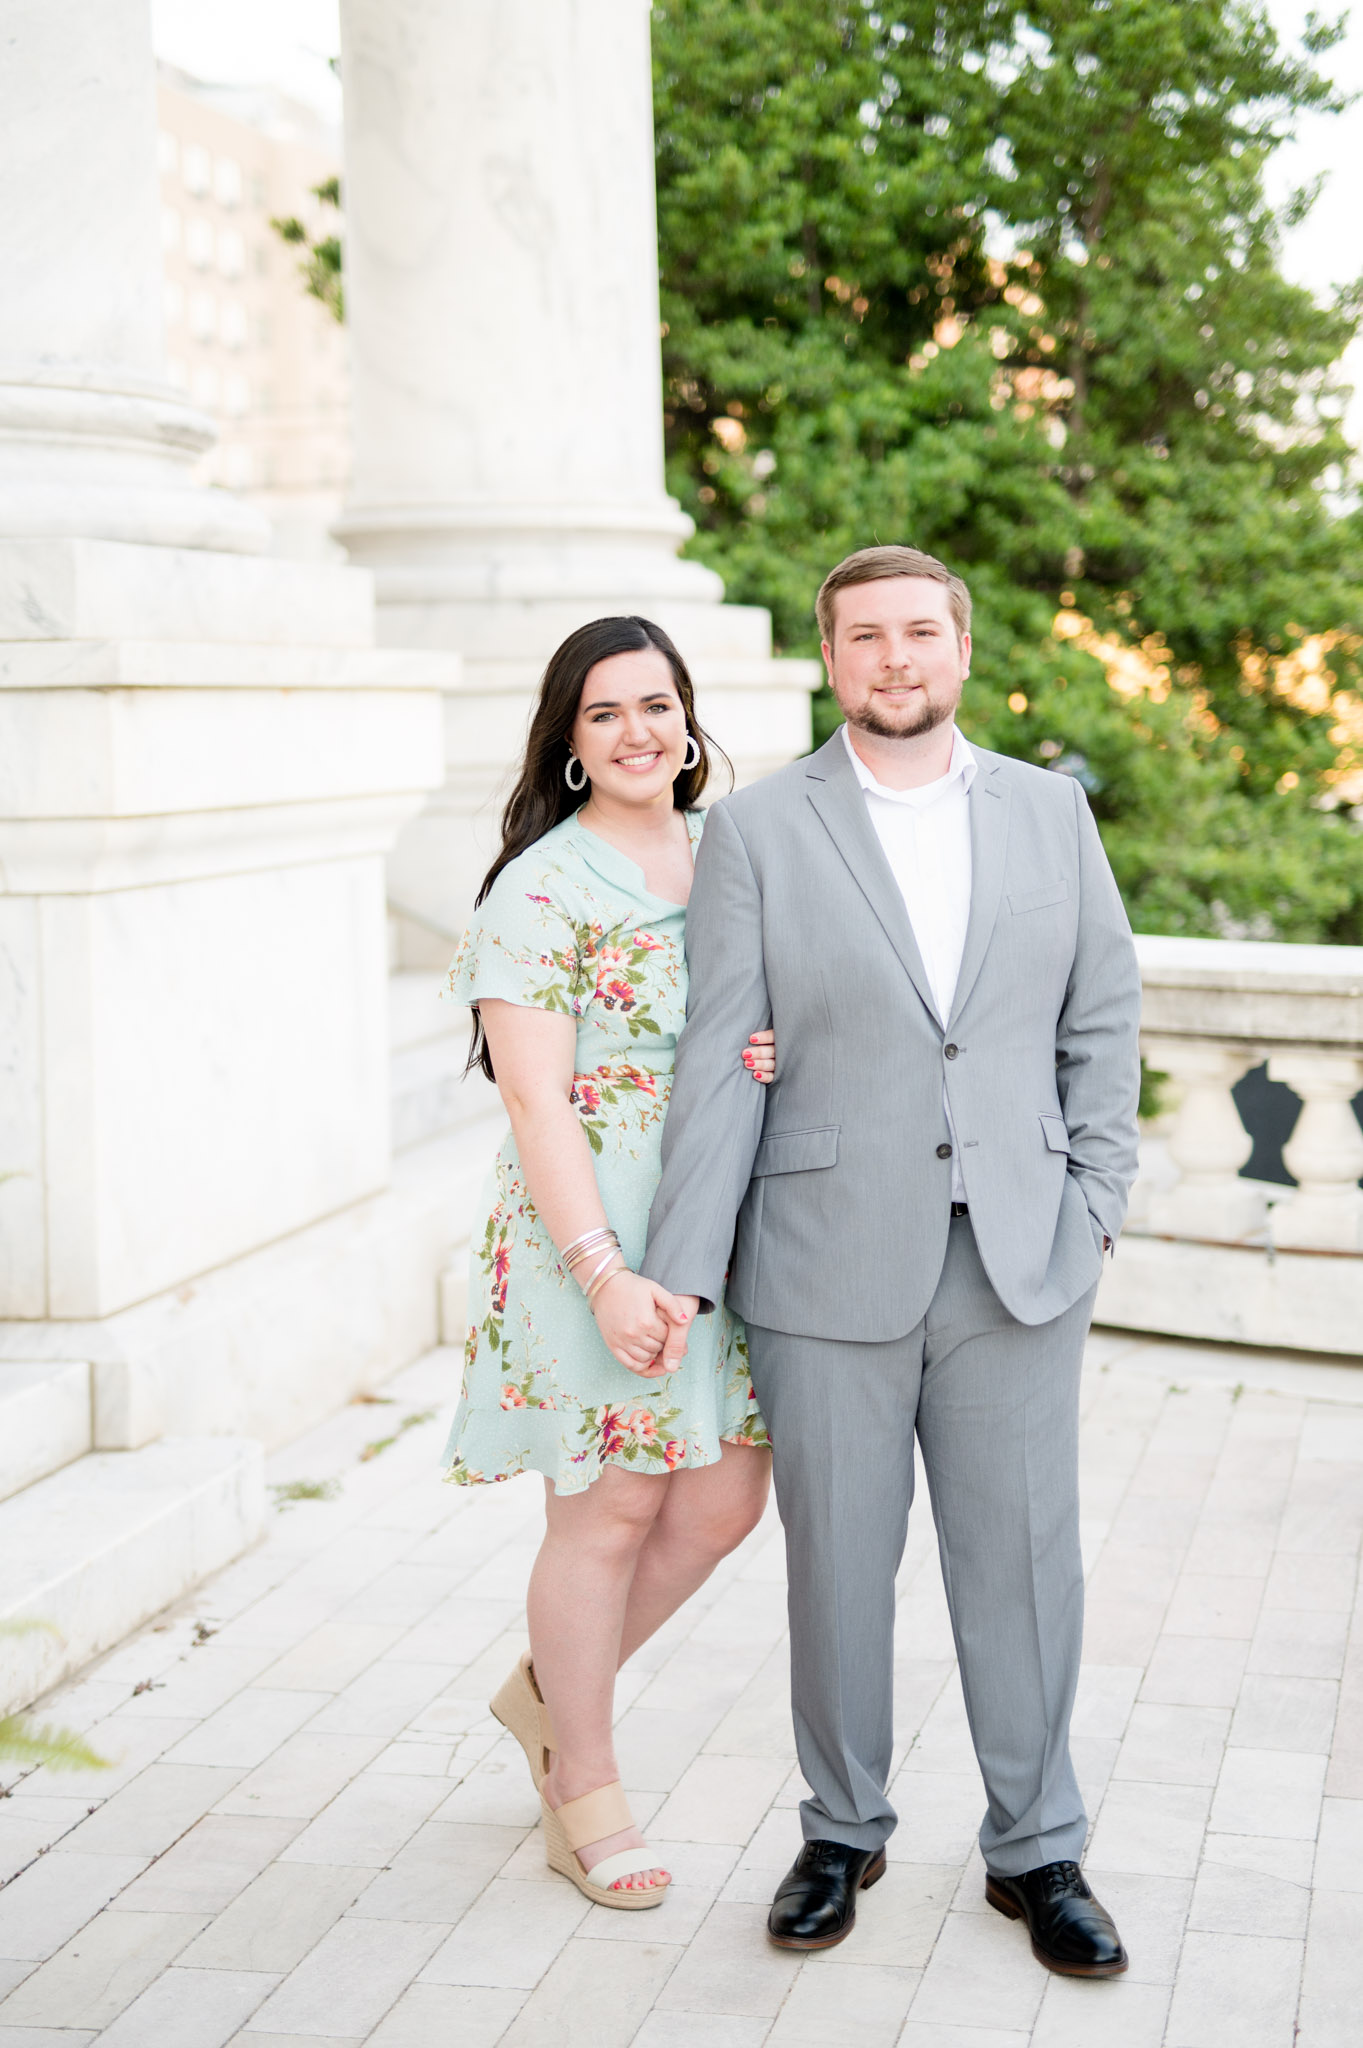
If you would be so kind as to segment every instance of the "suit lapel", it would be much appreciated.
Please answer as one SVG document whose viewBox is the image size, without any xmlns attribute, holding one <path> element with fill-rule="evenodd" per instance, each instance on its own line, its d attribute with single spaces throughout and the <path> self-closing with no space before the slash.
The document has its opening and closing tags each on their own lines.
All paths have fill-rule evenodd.
<svg viewBox="0 0 1363 2048">
<path fill-rule="evenodd" d="M 933 1021 L 939 1023 L 929 983 L 904 902 L 867 809 L 865 798 L 856 778 L 839 731 L 806 762 L 807 793 L 824 826 L 884 930 Z"/>
<path fill-rule="evenodd" d="M 1009 806 L 1007 789 L 998 758 L 976 748 L 978 768 L 969 798 L 972 874 L 970 910 L 949 1025 L 959 1017 L 982 966 L 997 919 L 1005 872 Z"/>
</svg>

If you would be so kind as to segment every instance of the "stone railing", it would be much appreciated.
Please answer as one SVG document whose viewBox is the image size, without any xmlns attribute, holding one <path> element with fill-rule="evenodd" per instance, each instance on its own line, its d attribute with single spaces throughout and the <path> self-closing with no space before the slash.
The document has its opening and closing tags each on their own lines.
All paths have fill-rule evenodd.
<svg viewBox="0 0 1363 2048">
<path fill-rule="evenodd" d="M 1144 992 L 1141 1047 L 1149 1067 L 1164 1076 L 1160 1113 L 1144 1132 L 1141 1168 L 1120 1253 L 1104 1277 L 1097 1312 L 1100 1321 L 1174 1334 L 1350 1354 L 1363 1353 L 1363 1134 L 1353 1104 L 1363 1087 L 1363 948 L 1138 936 Z M 1302 1104 L 1280 1153 L 1291 1183 L 1244 1177 L 1258 1133 L 1245 1125 L 1233 1090 L 1266 1062 L 1267 1078 L 1292 1090 Z"/>
</svg>

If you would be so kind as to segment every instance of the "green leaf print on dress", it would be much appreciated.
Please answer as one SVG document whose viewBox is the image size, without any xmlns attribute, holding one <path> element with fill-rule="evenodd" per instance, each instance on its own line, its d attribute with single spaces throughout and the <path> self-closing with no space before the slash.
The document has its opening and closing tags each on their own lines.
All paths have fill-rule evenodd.
<svg viewBox="0 0 1363 2048">
<path fill-rule="evenodd" d="M 695 1319 L 682 1368 L 662 1381 L 632 1375 L 608 1353 L 577 1283 L 566 1278 L 526 1186 L 513 1135 L 508 1132 L 489 1175 L 482 1215 L 470 1248 L 469 1315 L 461 1395 L 446 1455 L 448 1477 L 459 1484 L 487 1483 L 529 1469 L 546 1474 L 561 1493 L 581 1491 L 608 1465 L 659 1473 L 713 1464 L 724 1442 L 767 1444 L 753 1395 L 742 1326 L 720 1303 L 713 1315 Z M 602 1202 L 632 1267 L 642 1258 L 686 993 L 683 909 L 648 894 L 637 866 L 571 818 L 503 869 L 461 944 L 450 974 L 450 992 L 461 1002 L 497 998 L 572 1018 L 577 1031 L 571 1099 L 588 1141 Z M 694 812 L 687 819 L 694 847 L 704 821 Z"/>
</svg>

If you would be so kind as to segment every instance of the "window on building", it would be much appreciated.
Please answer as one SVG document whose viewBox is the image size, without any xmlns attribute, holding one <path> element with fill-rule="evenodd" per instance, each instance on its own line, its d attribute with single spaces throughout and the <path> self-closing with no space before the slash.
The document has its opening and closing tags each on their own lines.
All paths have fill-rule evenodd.
<svg viewBox="0 0 1363 2048">
<path fill-rule="evenodd" d="M 184 316 L 185 306 L 185 296 L 183 286 L 176 281 L 168 280 L 164 283 L 163 296 L 164 319 L 167 326 L 172 327 L 179 325 Z"/>
<path fill-rule="evenodd" d="M 189 301 L 189 329 L 195 340 L 212 341 L 218 329 L 217 303 L 212 294 L 205 291 L 195 291 Z"/>
<path fill-rule="evenodd" d="M 231 415 L 239 417 L 247 411 L 249 406 L 249 388 L 246 378 L 237 372 L 233 372 L 226 377 L 223 388 L 223 399 L 225 410 Z"/>
<path fill-rule="evenodd" d="M 227 302 L 222 308 L 219 326 L 220 335 L 224 345 L 233 350 L 239 350 L 245 347 L 248 334 L 248 324 L 246 310 L 240 301 L 233 300 Z"/>
<path fill-rule="evenodd" d="M 250 193 L 251 205 L 257 210 L 263 210 L 266 204 L 266 187 L 264 177 L 258 173 L 253 173 L 250 180 Z"/>
<path fill-rule="evenodd" d="M 161 129 L 158 133 L 158 169 L 161 175 L 170 175 L 175 172 L 178 162 L 178 148 L 175 137 L 167 131 Z"/>
<path fill-rule="evenodd" d="M 267 258 L 265 249 L 262 245 L 256 244 L 253 250 L 253 269 L 257 275 L 263 275 L 267 269 Z"/>
<path fill-rule="evenodd" d="M 226 229 L 219 233 L 217 239 L 217 255 L 219 272 L 226 277 L 239 277 L 245 269 L 245 246 L 241 234 L 234 229 Z"/>
<path fill-rule="evenodd" d="M 177 210 L 171 207 L 163 207 L 161 215 L 161 237 L 163 251 L 172 251 L 180 245 L 181 217 Z"/>
<path fill-rule="evenodd" d="M 212 266 L 215 252 L 215 240 L 211 224 L 204 218 L 192 218 L 188 225 L 185 236 L 186 254 L 191 265 L 199 269 L 206 269 Z"/>
<path fill-rule="evenodd" d="M 194 196 L 204 196 L 209 192 L 211 183 L 211 159 L 208 151 L 199 144 L 187 144 L 182 151 L 182 172 L 185 188 Z"/>
<path fill-rule="evenodd" d="M 235 158 L 219 157 L 214 165 L 214 194 L 220 205 L 233 208 L 241 203 L 243 182 L 241 165 Z"/>
</svg>

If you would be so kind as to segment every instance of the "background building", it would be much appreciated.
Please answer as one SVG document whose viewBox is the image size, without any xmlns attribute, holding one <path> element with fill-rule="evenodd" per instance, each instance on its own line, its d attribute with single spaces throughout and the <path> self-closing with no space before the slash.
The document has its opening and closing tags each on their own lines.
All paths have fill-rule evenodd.
<svg viewBox="0 0 1363 2048">
<path fill-rule="evenodd" d="M 220 441 L 203 459 L 201 480 L 245 493 L 272 519 L 274 552 L 314 557 L 334 551 L 327 530 L 339 509 L 350 471 L 349 381 L 344 333 L 327 308 L 305 291 L 298 250 L 283 243 L 270 219 L 295 215 L 313 234 L 334 232 L 338 216 L 314 196 L 313 188 L 340 174 L 340 139 L 312 109 L 268 88 L 208 85 L 164 63 L 158 67 L 158 137 L 168 374 L 218 425 Z"/>
</svg>

